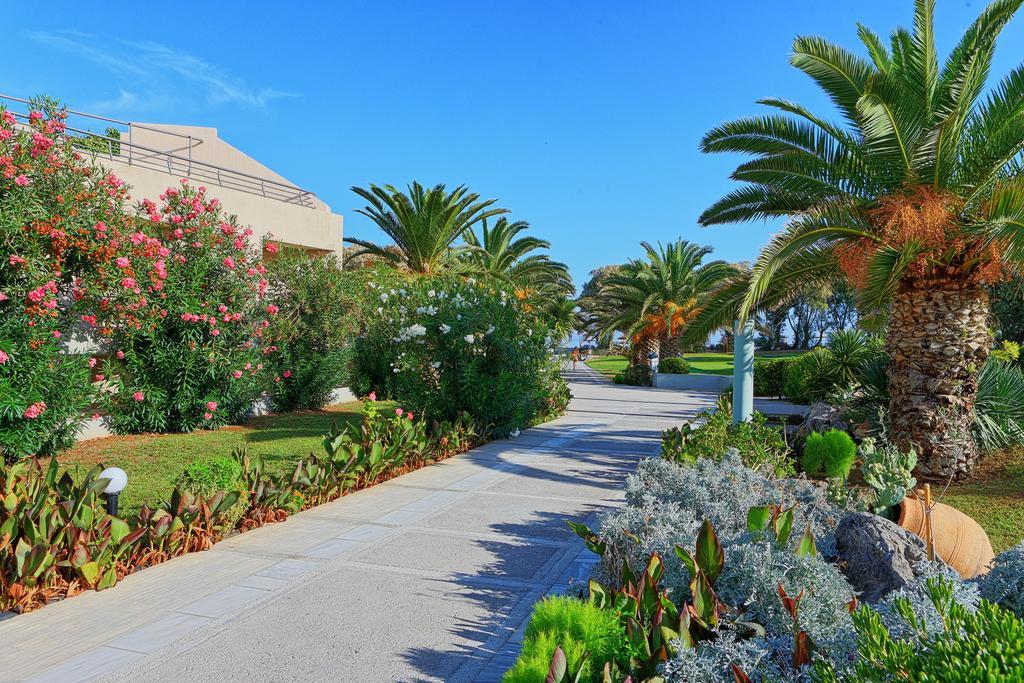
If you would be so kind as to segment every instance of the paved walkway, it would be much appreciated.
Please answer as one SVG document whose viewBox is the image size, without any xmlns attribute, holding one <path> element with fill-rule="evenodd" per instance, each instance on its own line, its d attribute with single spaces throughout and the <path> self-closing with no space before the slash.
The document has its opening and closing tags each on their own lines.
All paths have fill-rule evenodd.
<svg viewBox="0 0 1024 683">
<path fill-rule="evenodd" d="M 542 595 L 565 586 L 571 577 L 586 578 L 594 559 L 566 526 L 565 520 L 592 521 L 596 513 L 621 501 L 623 480 L 640 458 L 658 453 L 660 430 L 683 421 L 713 402 L 712 395 L 615 386 L 585 367 L 569 374 L 575 397 L 566 416 L 523 433 L 518 439 L 494 443 L 260 529 L 228 539 L 206 552 L 187 555 L 131 576 L 110 591 L 85 594 L 0 623 L 0 680 L 71 681 L 89 680 L 288 681 L 496 681 L 514 658 L 531 605 Z"/>
</svg>

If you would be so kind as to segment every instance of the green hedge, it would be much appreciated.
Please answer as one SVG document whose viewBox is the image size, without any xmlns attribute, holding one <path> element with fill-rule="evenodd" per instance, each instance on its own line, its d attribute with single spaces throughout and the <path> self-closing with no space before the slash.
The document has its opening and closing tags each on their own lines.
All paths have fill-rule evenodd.
<svg viewBox="0 0 1024 683">
<path fill-rule="evenodd" d="M 784 357 L 780 358 L 772 358 L 754 359 L 754 393 L 758 396 L 766 396 L 781 397 L 785 395 L 784 386 L 790 369 L 799 361 L 799 357 Z"/>
<path fill-rule="evenodd" d="M 659 373 L 672 374 L 688 374 L 692 371 L 690 365 L 683 357 L 668 357 L 659 361 L 657 370 Z"/>
</svg>

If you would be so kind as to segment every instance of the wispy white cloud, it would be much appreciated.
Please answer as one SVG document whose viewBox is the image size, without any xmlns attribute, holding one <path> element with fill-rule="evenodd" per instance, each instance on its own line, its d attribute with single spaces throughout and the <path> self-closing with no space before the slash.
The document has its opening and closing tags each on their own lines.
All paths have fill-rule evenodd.
<svg viewBox="0 0 1024 683">
<path fill-rule="evenodd" d="M 75 31 L 63 30 L 54 32 L 32 31 L 29 36 L 39 44 L 80 57 L 114 74 L 118 87 L 118 95 L 92 104 L 106 111 L 137 111 L 153 108 L 153 102 L 167 103 L 198 95 L 215 104 L 235 104 L 260 110 L 275 100 L 297 96 L 292 93 L 268 87 L 255 87 L 221 67 L 194 55 L 154 41 L 111 40 Z"/>
</svg>

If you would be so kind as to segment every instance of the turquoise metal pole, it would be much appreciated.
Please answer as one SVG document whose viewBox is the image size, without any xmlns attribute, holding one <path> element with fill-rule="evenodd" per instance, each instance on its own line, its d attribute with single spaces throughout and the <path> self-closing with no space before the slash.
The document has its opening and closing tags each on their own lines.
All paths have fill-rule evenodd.
<svg viewBox="0 0 1024 683">
<path fill-rule="evenodd" d="M 749 420 L 753 411 L 753 372 L 754 350 L 754 326 L 753 321 L 749 320 L 742 324 L 737 320 L 734 326 L 734 365 L 733 388 L 733 425 Z"/>
</svg>

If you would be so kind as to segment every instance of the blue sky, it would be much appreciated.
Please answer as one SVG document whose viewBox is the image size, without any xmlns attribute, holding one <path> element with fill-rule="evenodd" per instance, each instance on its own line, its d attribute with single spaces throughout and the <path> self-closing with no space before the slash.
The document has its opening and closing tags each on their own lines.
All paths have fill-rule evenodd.
<svg viewBox="0 0 1024 683">
<path fill-rule="evenodd" d="M 377 240 L 383 236 L 354 210 L 361 204 L 348 187 L 376 183 L 466 184 L 485 197 L 493 197 L 553 244 L 553 257 L 568 262 L 579 285 L 590 269 L 640 254 L 639 242 L 684 238 L 713 246 L 718 258 L 751 259 L 779 224 L 762 223 L 701 229 L 695 224 L 699 212 L 729 189 L 734 157 L 700 155 L 696 147 L 703 132 L 721 121 L 757 112 L 756 98 L 781 95 L 825 111 L 828 106 L 806 78 L 786 63 L 792 41 L 797 34 L 818 34 L 854 47 L 857 20 L 886 36 L 896 24 L 910 24 L 911 0 L 787 0 L 715 2 L 428 1 L 358 2 L 178 2 L 136 3 L 117 12 L 96 2 L 12 3 L 5 7 L 0 39 L 5 48 L 0 93 L 22 96 L 44 93 L 59 97 L 73 108 L 130 120 L 215 126 L 223 138 L 320 196 L 345 217 L 345 234 Z M 945 50 L 983 7 L 984 3 L 937 0 L 939 48 Z M 1001 77 L 1024 55 L 1023 15 L 1006 29 L 992 76 Z"/>
</svg>

